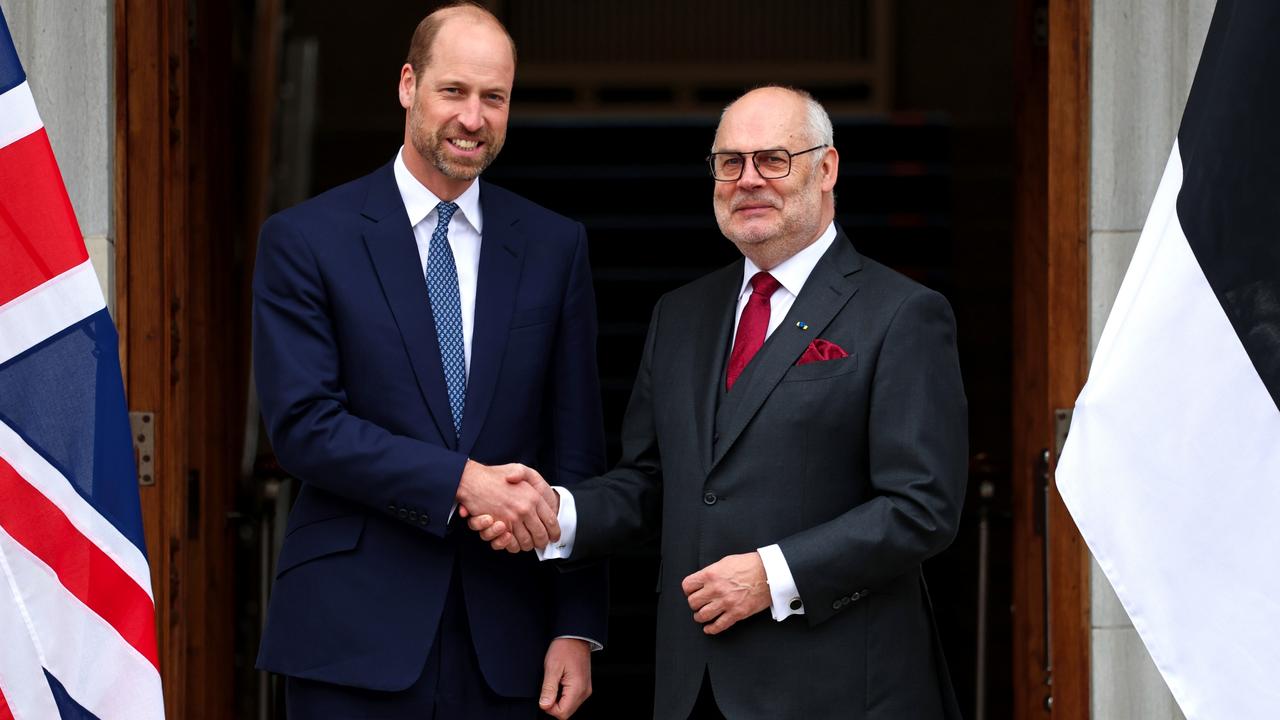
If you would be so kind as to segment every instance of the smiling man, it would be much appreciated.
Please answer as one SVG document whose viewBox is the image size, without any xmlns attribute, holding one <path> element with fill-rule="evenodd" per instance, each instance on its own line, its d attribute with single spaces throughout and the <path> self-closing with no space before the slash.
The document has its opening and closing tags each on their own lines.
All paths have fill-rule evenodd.
<svg viewBox="0 0 1280 720">
<path fill-rule="evenodd" d="M 400 75 L 398 97 L 406 112 L 404 146 L 385 167 L 268 219 L 262 230 L 254 283 L 254 362 L 262 412 L 279 461 L 302 482 L 277 565 L 258 667 L 285 674 L 290 718 L 532 718 L 541 707 L 560 719 L 570 716 L 591 691 L 589 652 L 604 640 L 607 610 L 605 570 L 598 566 L 562 573 L 528 555 L 495 554 L 459 523 L 465 511 L 496 516 L 513 529 L 512 546 L 527 549 L 558 538 L 554 493 L 542 478 L 567 487 L 604 469 L 603 433 L 595 356 L 595 309 L 583 226 L 478 179 L 504 144 L 515 65 L 514 42 L 496 18 L 478 5 L 463 3 L 437 10 L 419 24 Z"/>
<path fill-rule="evenodd" d="M 646 345 L 622 429 L 623 458 L 613 471 L 570 488 L 558 488 L 562 539 L 543 554 L 575 561 L 603 555 L 661 531 L 655 709 L 657 720 L 724 718 L 761 720 L 959 718 L 934 626 L 920 563 L 952 542 L 966 487 L 967 423 L 951 309 L 943 297 L 860 255 L 834 219 L 839 160 L 826 111 L 803 91 L 769 86 L 748 93 L 724 110 L 708 162 L 714 182 L 713 205 L 721 232 L 744 254 L 741 260 L 662 297 L 653 312 Z M 518 549 L 503 523 L 481 515 L 469 523 L 498 548 Z"/>
</svg>

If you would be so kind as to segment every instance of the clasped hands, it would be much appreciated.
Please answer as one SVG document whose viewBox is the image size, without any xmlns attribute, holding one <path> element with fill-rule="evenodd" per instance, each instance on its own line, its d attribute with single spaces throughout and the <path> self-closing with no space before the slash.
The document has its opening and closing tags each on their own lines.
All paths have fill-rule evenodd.
<svg viewBox="0 0 1280 720">
<path fill-rule="evenodd" d="M 517 463 L 494 466 L 487 466 L 468 459 L 456 493 L 459 516 L 470 519 L 469 524 L 473 529 L 477 529 L 477 520 L 484 518 L 487 527 L 491 525 L 499 530 L 503 540 L 502 544 L 491 542 L 496 549 L 505 549 L 513 553 L 546 547 L 549 543 L 558 541 L 560 536 L 557 514 L 559 507 L 559 497 L 536 470 Z"/>
<path fill-rule="evenodd" d="M 704 633 L 711 635 L 719 634 L 738 622 L 770 607 L 771 597 L 763 562 L 757 551 L 728 556 L 682 579 L 681 588 L 686 597 L 695 621 L 703 625 Z M 468 518 L 468 526 L 495 549 L 515 553 L 535 547 L 540 549 L 559 539 L 559 525 L 548 525 L 545 534 L 539 534 L 529 519 L 522 518 L 509 520 L 462 501 L 460 488 L 459 498 L 462 503 L 458 513 Z M 546 501 L 553 523 L 559 508 L 559 497 L 536 471 L 521 465 L 511 465 L 491 470 L 509 469 L 501 475 L 509 485 L 524 485 Z"/>
</svg>

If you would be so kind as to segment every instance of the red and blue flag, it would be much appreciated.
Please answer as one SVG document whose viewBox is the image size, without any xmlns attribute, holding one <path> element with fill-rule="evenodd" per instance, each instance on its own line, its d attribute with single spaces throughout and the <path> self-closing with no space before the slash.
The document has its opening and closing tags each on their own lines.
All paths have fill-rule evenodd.
<svg viewBox="0 0 1280 720">
<path fill-rule="evenodd" d="M 144 543 L 135 466 L 118 356 L 118 339 L 46 133 L 5 22 L 0 11 L 0 720 L 91 718 L 145 720 L 163 717 L 153 597 Z"/>
</svg>

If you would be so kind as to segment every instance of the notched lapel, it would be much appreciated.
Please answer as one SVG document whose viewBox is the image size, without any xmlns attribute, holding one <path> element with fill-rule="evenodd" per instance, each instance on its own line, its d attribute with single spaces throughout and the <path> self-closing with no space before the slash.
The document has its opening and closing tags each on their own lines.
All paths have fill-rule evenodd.
<svg viewBox="0 0 1280 720">
<path fill-rule="evenodd" d="M 503 202 L 494 201 L 482 182 L 480 202 L 484 218 L 472 339 L 472 350 L 459 450 L 469 454 L 477 441 L 491 405 L 506 348 L 523 262 L 526 239 L 518 219 Z"/>
<path fill-rule="evenodd" d="M 725 277 L 713 285 L 703 306 L 697 328 L 697 337 L 707 340 L 694 343 L 688 359 L 693 369 L 693 398 L 696 439 L 704 473 L 709 473 L 713 463 L 715 418 L 717 410 L 717 400 L 724 378 L 725 364 L 743 272 L 743 262 L 739 261 L 721 271 Z"/>
<path fill-rule="evenodd" d="M 369 223 L 363 237 L 380 283 L 401 335 L 418 385 L 443 442 L 447 447 L 454 448 L 456 443 L 435 328 L 415 240 L 391 169 L 388 165 L 375 181 L 363 212 Z"/>
<path fill-rule="evenodd" d="M 819 336 L 856 293 L 858 288 L 853 276 L 861 266 L 860 258 L 843 232 L 837 229 L 837 238 L 819 261 L 787 315 L 751 361 L 735 385 L 735 390 L 727 395 L 721 409 L 725 415 L 721 425 L 723 429 L 714 445 L 712 465 L 718 464 L 787 372 L 795 363 L 815 337 Z M 808 329 L 804 330 L 796 326 L 798 321 L 804 322 Z"/>
</svg>

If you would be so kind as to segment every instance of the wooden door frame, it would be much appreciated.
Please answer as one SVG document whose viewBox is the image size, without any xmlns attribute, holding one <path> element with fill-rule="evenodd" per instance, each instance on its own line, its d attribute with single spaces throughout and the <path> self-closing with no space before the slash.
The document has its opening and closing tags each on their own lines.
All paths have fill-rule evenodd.
<svg viewBox="0 0 1280 720">
<path fill-rule="evenodd" d="M 1048 218 L 1049 228 L 1048 400 L 1052 409 L 1071 409 L 1086 379 L 1088 367 L 1088 241 L 1089 229 L 1091 0 L 1051 0 L 1049 23 Z M 1088 718 L 1090 712 L 1091 636 L 1090 554 L 1053 483 L 1049 483 L 1050 582 L 1054 714 L 1067 718 Z M 1052 464 L 1057 465 L 1058 428 L 1054 428 Z"/>
<path fill-rule="evenodd" d="M 1056 458 L 1055 410 L 1071 408 L 1087 374 L 1088 338 L 1088 232 L 1091 3 L 1087 0 L 1020 0 L 1016 64 L 1018 142 L 1016 236 L 1014 247 L 1014 544 L 1014 705 L 1016 718 L 1088 718 L 1090 710 L 1090 563 L 1088 550 L 1053 484 L 1051 474 Z M 1032 39 L 1036 23 L 1047 25 L 1039 47 Z"/>
<path fill-rule="evenodd" d="M 168 718 L 232 717 L 234 664 L 233 553 L 236 527 L 229 522 L 234 506 L 243 408 L 237 346 L 236 303 L 221 299 L 234 265 L 224 229 L 229 227 L 226 190 L 231 184 L 224 143 L 230 80 L 222 57 L 230 40 L 229 17 L 213 0 L 173 3 L 160 0 L 116 0 L 114 9 L 116 313 L 127 402 L 131 411 L 151 413 L 155 441 L 152 482 L 140 485 L 143 522 L 156 608 L 160 668 Z"/>
<path fill-rule="evenodd" d="M 116 192 L 115 197 L 117 321 L 127 402 L 131 412 L 150 412 L 155 421 L 154 483 L 140 485 L 143 521 L 156 610 L 161 678 L 167 716 L 182 717 L 185 706 L 185 636 L 188 622 L 183 611 L 186 592 L 183 570 L 187 497 L 185 485 L 186 453 L 176 440 L 187 435 L 186 369 L 187 354 L 182 345 L 188 326 L 185 243 L 168 241 L 186 234 L 185 202 L 188 194 L 182 128 L 185 121 L 185 38 L 177 30 L 184 25 L 186 4 L 135 0 L 115 1 Z"/>
</svg>

